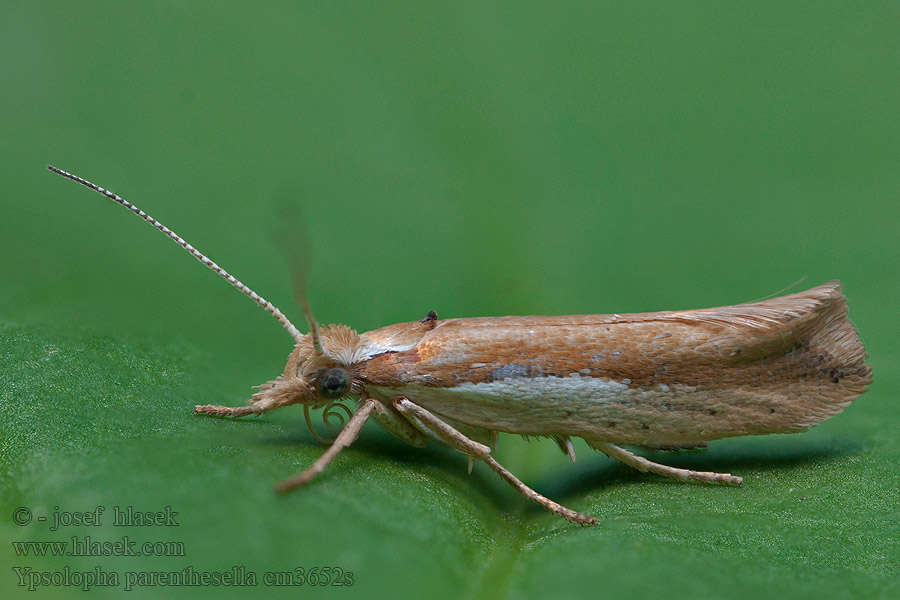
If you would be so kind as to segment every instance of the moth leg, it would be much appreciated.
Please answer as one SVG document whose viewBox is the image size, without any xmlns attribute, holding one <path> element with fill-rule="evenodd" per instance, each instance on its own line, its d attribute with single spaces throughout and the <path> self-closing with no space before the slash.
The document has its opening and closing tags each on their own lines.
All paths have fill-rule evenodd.
<svg viewBox="0 0 900 600">
<path fill-rule="evenodd" d="M 496 431 L 481 427 L 469 425 L 443 416 L 442 420 L 460 432 L 468 438 L 490 447 L 492 450 L 496 450 L 498 440 Z"/>
<path fill-rule="evenodd" d="M 269 409 L 259 403 L 255 403 L 247 406 L 232 407 L 216 405 L 197 405 L 194 409 L 194 414 L 207 414 L 215 416 L 224 416 L 241 417 L 249 415 L 257 415 Z"/>
<path fill-rule="evenodd" d="M 384 429 L 399 439 L 407 443 L 416 447 L 425 447 L 428 442 L 428 436 L 414 426 L 405 418 L 392 406 L 386 406 L 379 401 L 375 406 L 371 417 Z"/>
<path fill-rule="evenodd" d="M 257 415 L 267 411 L 273 410 L 296 403 L 309 394 L 308 383 L 298 378 L 284 380 L 280 378 L 262 385 L 259 392 L 255 393 L 250 400 L 251 404 L 245 406 L 233 407 L 214 405 L 196 405 L 193 411 L 197 414 L 207 414 L 217 416 L 224 416 L 241 417 L 249 415 Z"/>
<path fill-rule="evenodd" d="M 491 456 L 489 447 L 470 439 L 426 409 L 415 404 L 405 397 L 399 396 L 394 399 L 394 407 L 404 415 L 415 426 L 428 435 L 462 452 L 471 458 L 475 458 L 484 461 L 487 465 L 527 498 L 539 504 L 546 509 L 571 521 L 584 525 L 593 525 L 597 523 L 595 519 L 567 508 L 551 500 L 531 489 L 501 465 Z"/>
<path fill-rule="evenodd" d="M 634 454 L 612 443 L 596 441 L 588 441 L 589 445 L 610 457 L 642 472 L 649 472 L 683 481 L 689 480 L 710 483 L 721 483 L 735 485 L 742 485 L 742 477 L 724 473 L 706 472 L 672 467 L 651 461 L 643 457 Z"/>
<path fill-rule="evenodd" d="M 407 398 L 399 396 L 394 399 L 393 406 L 415 427 L 427 436 L 456 449 L 473 458 L 482 459 L 490 454 L 490 447 L 469 438 L 447 423 L 426 409 L 413 403 Z"/>
<path fill-rule="evenodd" d="M 303 485 L 307 483 L 322 472 L 335 457 L 345 448 L 350 446 L 357 438 L 362 428 L 375 409 L 379 401 L 372 399 L 367 399 L 358 409 L 338 435 L 330 447 L 308 468 L 299 474 L 276 485 L 276 491 L 284 492 Z"/>
</svg>

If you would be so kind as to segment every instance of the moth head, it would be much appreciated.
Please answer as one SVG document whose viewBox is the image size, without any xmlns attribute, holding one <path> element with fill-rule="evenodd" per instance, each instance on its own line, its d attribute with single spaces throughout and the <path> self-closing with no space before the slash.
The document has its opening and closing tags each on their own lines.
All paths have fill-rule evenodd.
<svg viewBox="0 0 900 600">
<path fill-rule="evenodd" d="M 327 401 L 341 398 L 351 392 L 361 392 L 360 386 L 353 379 L 353 365 L 360 361 L 360 336 L 353 330 L 343 325 L 330 325 L 318 328 L 317 335 L 310 333 L 300 339 L 288 359 L 282 375 L 283 379 L 301 378 L 308 382 L 315 395 Z"/>
<path fill-rule="evenodd" d="M 329 442 L 315 432 L 309 411 L 322 409 L 321 417 L 328 427 L 341 427 L 351 414 L 351 409 L 342 402 L 357 398 L 363 391 L 363 382 L 356 377 L 352 366 L 353 348 L 358 337 L 355 331 L 341 325 L 334 325 L 320 328 L 321 337 L 308 335 L 298 342 L 289 357 L 282 376 L 266 385 L 260 393 L 269 398 L 278 395 L 278 405 L 302 404 L 307 425 L 314 436 L 321 441 Z"/>
<path fill-rule="evenodd" d="M 275 388 L 283 387 L 286 393 L 293 394 L 293 398 L 283 404 L 303 404 L 315 409 L 359 394 L 362 390 L 361 383 L 352 376 L 352 368 L 327 356 L 306 352 L 298 345 L 287 361 L 283 374 L 276 381 L 270 382 Z"/>
</svg>

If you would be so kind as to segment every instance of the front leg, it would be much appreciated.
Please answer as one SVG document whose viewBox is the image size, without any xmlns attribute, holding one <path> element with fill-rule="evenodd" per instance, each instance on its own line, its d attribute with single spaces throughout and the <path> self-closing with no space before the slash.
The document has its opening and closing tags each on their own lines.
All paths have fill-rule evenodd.
<svg viewBox="0 0 900 600">
<path fill-rule="evenodd" d="M 351 445 L 358 437 L 362 428 L 379 402 L 373 399 L 368 399 L 360 406 L 341 431 L 327 451 L 318 458 L 309 468 L 290 479 L 281 482 L 275 489 L 281 493 L 306 484 L 323 471 L 334 458 L 345 448 Z"/>
<path fill-rule="evenodd" d="M 220 417 L 224 416 L 241 417 L 249 415 L 257 415 L 297 403 L 308 397 L 311 392 L 309 384 L 299 378 L 284 379 L 280 378 L 259 386 L 260 391 L 254 394 L 250 400 L 251 404 L 246 406 L 232 407 L 216 405 L 197 405 L 194 409 L 195 414 L 206 414 Z"/>
<path fill-rule="evenodd" d="M 393 403 L 395 408 L 406 417 L 417 428 L 427 435 L 435 438 L 473 458 L 483 461 L 527 498 L 541 505 L 546 509 L 571 521 L 584 525 L 593 525 L 597 523 L 595 519 L 567 508 L 541 495 L 527 486 L 501 465 L 491 456 L 489 447 L 470 439 L 426 409 L 401 396 L 396 396 Z"/>
</svg>

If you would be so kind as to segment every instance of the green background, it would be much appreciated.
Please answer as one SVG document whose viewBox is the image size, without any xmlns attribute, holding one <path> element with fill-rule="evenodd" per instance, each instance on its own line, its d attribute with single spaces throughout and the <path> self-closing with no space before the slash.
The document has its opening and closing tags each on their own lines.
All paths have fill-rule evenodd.
<svg viewBox="0 0 900 600">
<path fill-rule="evenodd" d="M 274 596 L 566 597 L 897 597 L 900 593 L 900 402 L 897 301 L 900 291 L 900 10 L 897 3 L 583 3 L 454 3 L 442 8 L 411 3 L 155 3 L 8 3 L 0 11 L 0 175 L 0 595 L 29 597 L 10 567 L 84 571 L 227 571 L 238 564 L 255 573 L 334 566 L 353 573 L 353 587 L 263 588 Z M 409 449 L 371 425 L 313 486 L 280 498 L 272 484 L 300 470 L 321 453 L 296 408 L 242 422 L 193 417 L 194 403 L 241 405 L 257 385 L 279 374 L 292 344 L 274 320 L 149 227 L 101 197 L 45 171 L 49 162 L 113 190 L 163 221 L 301 323 L 285 260 L 271 239 L 285 204 L 304 214 L 291 244 L 301 259 L 310 248 L 309 297 L 318 320 L 366 330 L 436 312 L 441 316 L 626 312 L 705 307 L 758 299 L 805 277 L 797 290 L 840 277 L 874 367 L 873 389 L 841 415 L 806 434 L 720 441 L 703 454 L 659 456 L 665 463 L 744 475 L 741 489 L 683 484 L 637 473 L 581 446 L 575 467 L 548 441 L 501 437 L 499 460 L 540 492 L 601 520 L 596 528 L 575 527 L 525 501 L 481 464 L 467 477 L 464 457 L 447 449 Z M 183 541 L 186 557 L 16 557 L 11 542 L 69 539 Z M 39 515 L 107 507 L 102 527 L 49 528 L 48 523 L 13 524 L 12 511 L 21 505 Z M 178 511 L 178 527 L 123 528 L 111 524 L 113 506 Z M 139 588 L 129 597 L 245 597 L 247 588 Z M 40 597 L 121 597 L 121 588 L 48 587 Z"/>
</svg>

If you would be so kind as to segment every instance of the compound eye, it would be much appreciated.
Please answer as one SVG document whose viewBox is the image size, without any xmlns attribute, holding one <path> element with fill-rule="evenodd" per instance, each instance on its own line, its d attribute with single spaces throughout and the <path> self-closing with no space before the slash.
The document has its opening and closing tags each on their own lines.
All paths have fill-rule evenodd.
<svg viewBox="0 0 900 600">
<path fill-rule="evenodd" d="M 316 388 L 319 394 L 324 397 L 330 399 L 336 399 L 345 395 L 350 387 L 350 377 L 348 371 L 343 368 L 335 367 L 324 372 L 316 381 Z"/>
</svg>

